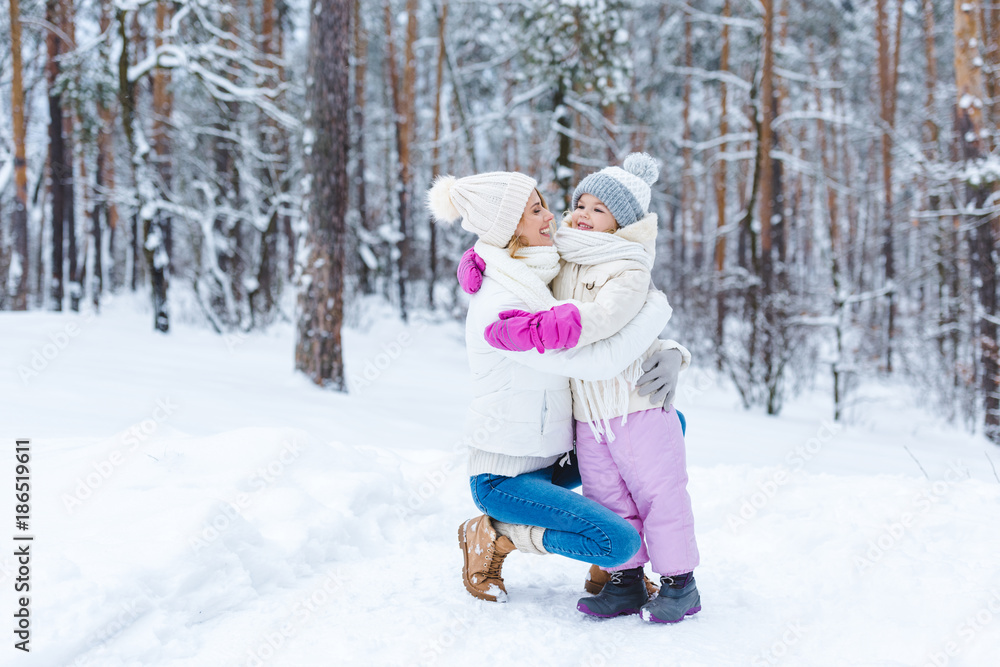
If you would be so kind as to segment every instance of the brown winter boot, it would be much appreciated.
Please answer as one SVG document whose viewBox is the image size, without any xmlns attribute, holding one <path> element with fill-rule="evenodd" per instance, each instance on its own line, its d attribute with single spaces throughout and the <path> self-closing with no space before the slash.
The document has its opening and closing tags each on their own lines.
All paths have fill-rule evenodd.
<svg viewBox="0 0 1000 667">
<path fill-rule="evenodd" d="M 481 600 L 507 602 L 507 594 L 501 574 L 501 570 L 505 557 L 516 548 L 507 536 L 498 535 L 492 524 L 490 517 L 485 514 L 462 523 L 458 531 L 459 544 L 463 554 L 463 580 L 466 588 L 471 595 Z"/>
<path fill-rule="evenodd" d="M 592 595 L 598 595 L 610 577 L 609 573 L 603 570 L 598 565 L 592 565 L 586 579 L 584 587 L 586 591 Z M 645 583 L 649 597 L 652 598 L 659 590 L 659 586 L 653 582 L 644 574 Z"/>
</svg>

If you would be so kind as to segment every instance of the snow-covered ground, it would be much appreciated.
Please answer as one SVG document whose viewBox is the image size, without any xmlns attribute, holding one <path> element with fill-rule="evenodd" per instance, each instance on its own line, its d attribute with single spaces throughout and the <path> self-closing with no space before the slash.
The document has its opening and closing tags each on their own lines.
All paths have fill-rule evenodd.
<svg viewBox="0 0 1000 667">
<path fill-rule="evenodd" d="M 353 392 L 345 396 L 318 390 L 292 371 L 293 328 L 284 324 L 265 334 L 221 337 L 183 324 L 161 337 L 133 304 L 116 303 L 99 317 L 51 313 L 0 314 L 0 487 L 9 530 L 0 533 L 0 606 L 7 621 L 0 657 L 2 665 L 212 665 L 576 665 L 995 665 L 1000 655 L 1000 486 L 991 463 L 1000 464 L 1000 450 L 912 406 L 903 390 L 868 384 L 844 428 L 829 424 L 829 395 L 819 392 L 794 397 L 779 419 L 743 411 L 728 384 L 700 367 L 687 372 L 676 403 L 688 416 L 689 469 L 702 563 L 696 573 L 705 609 L 677 626 L 646 625 L 635 616 L 598 622 L 575 611 L 587 566 L 569 559 L 511 554 L 504 568 L 510 603 L 490 604 L 470 598 L 461 583 L 456 527 L 474 513 L 459 441 L 469 387 L 461 327 L 454 322 L 405 324 L 375 313 L 344 335 Z M 14 440 L 31 437 L 31 654 L 15 650 Z"/>
</svg>

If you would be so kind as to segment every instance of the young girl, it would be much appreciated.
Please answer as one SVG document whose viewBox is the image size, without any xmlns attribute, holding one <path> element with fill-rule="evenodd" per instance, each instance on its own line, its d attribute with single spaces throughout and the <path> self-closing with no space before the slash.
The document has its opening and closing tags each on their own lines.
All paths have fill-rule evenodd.
<svg viewBox="0 0 1000 667">
<path fill-rule="evenodd" d="M 686 490 L 687 476 L 682 428 L 676 412 L 639 395 L 635 385 L 645 361 L 657 343 L 615 379 L 599 381 L 572 380 L 573 410 L 577 422 L 576 444 L 584 495 L 604 505 L 635 526 L 645 543 L 629 561 L 609 571 L 610 579 L 597 596 L 582 598 L 577 604 L 582 613 L 602 617 L 639 613 L 646 621 L 674 623 L 702 609 L 692 570 L 699 563 L 690 498 Z M 585 177 L 573 193 L 571 214 L 556 234 L 555 243 L 563 263 L 551 286 L 556 299 L 572 299 L 597 305 L 606 319 L 602 334 L 622 328 L 637 313 L 645 299 L 653 263 L 657 226 L 656 215 L 648 212 L 652 184 L 660 171 L 654 159 L 645 154 L 630 154 L 621 167 L 609 167 Z M 487 330 L 487 340 L 496 347 L 509 349 L 537 324 L 539 313 L 526 313 L 494 322 Z M 662 578 L 659 595 L 649 601 L 642 570 L 647 561 Z M 690 353 L 679 346 L 684 366 L 689 363 Z"/>
</svg>

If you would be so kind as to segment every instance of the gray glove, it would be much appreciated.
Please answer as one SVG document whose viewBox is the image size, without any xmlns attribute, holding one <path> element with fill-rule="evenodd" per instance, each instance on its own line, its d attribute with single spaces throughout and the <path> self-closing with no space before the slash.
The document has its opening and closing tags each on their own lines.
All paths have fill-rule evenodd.
<svg viewBox="0 0 1000 667">
<path fill-rule="evenodd" d="M 651 394 L 650 400 L 654 405 L 662 401 L 664 410 L 669 410 L 674 400 L 680 370 L 683 360 L 681 352 L 676 349 L 669 349 L 654 353 L 642 364 L 643 374 L 637 382 L 638 394 L 644 396 Z"/>
</svg>

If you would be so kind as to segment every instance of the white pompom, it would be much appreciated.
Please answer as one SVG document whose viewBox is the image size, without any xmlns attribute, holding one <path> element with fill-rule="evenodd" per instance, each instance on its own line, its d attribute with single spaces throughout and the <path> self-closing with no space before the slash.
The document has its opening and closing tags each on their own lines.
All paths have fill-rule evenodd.
<svg viewBox="0 0 1000 667">
<path fill-rule="evenodd" d="M 647 153 L 631 153 L 625 159 L 622 166 L 624 170 L 636 176 L 641 179 L 649 185 L 651 185 L 657 181 L 660 169 L 659 162 Z"/>
<path fill-rule="evenodd" d="M 436 178 L 434 183 L 427 193 L 426 199 L 427 207 L 438 222 L 451 223 L 463 217 L 451 200 L 450 193 L 457 180 L 454 176 L 444 175 Z"/>
</svg>

